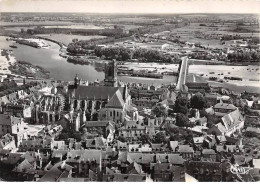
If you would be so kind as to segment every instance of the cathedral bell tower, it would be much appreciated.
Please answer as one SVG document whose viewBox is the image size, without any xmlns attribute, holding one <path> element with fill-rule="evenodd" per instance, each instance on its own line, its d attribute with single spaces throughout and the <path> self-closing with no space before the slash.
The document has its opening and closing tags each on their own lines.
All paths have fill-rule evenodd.
<svg viewBox="0 0 260 185">
<path fill-rule="evenodd" d="M 114 60 L 112 60 L 112 61 L 105 65 L 105 76 L 104 83 L 105 81 L 105 86 L 116 87 L 118 86 L 117 77 L 117 62 Z"/>
</svg>

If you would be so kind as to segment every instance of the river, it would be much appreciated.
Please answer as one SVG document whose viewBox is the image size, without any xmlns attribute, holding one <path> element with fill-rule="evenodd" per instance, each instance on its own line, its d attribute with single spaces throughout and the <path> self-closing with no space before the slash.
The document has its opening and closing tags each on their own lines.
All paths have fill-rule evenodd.
<svg viewBox="0 0 260 185">
<path fill-rule="evenodd" d="M 94 65 L 83 65 L 68 63 L 66 59 L 59 56 L 60 50 L 59 52 L 60 47 L 55 43 L 48 41 L 44 41 L 51 46 L 48 48 L 43 48 L 39 49 L 24 45 L 16 44 L 19 47 L 15 49 L 9 47 L 9 45 L 13 44 L 12 41 L 6 41 L 6 37 L 0 36 L 0 49 L 13 49 L 13 54 L 16 58 L 16 60 L 26 61 L 32 64 L 40 66 L 50 72 L 50 77 L 56 80 L 70 81 L 73 80 L 76 74 L 83 80 L 87 80 L 90 82 L 97 80 L 95 79 L 102 80 L 105 78 L 104 72 L 100 72 L 96 71 Z M 177 77 L 169 76 L 165 76 L 164 79 L 137 78 L 121 76 L 119 76 L 118 79 L 127 82 L 133 82 L 153 84 L 157 84 L 175 82 Z"/>
<path fill-rule="evenodd" d="M 92 82 L 97 79 L 101 81 L 104 79 L 104 72 L 100 72 L 96 71 L 94 65 L 83 65 L 68 63 L 66 59 L 59 56 L 60 50 L 59 52 L 60 47 L 55 43 L 47 41 L 44 41 L 51 46 L 48 48 L 43 48 L 39 49 L 24 45 L 16 44 L 19 48 L 13 49 L 9 47 L 12 43 L 11 41 L 6 41 L 6 37 L 0 36 L 0 49 L 11 49 L 13 50 L 13 54 L 16 58 L 16 60 L 26 61 L 32 64 L 40 66 L 44 68 L 50 72 L 50 77 L 56 80 L 72 81 L 77 73 L 82 80 L 86 80 Z M 216 66 L 198 65 L 191 65 L 189 68 L 189 72 L 197 74 L 204 74 L 204 76 L 215 76 L 213 75 L 209 75 L 209 71 L 214 71 L 216 76 L 221 72 L 227 75 L 230 71 L 232 75 L 243 77 L 243 81 L 232 82 L 232 84 L 235 84 L 241 87 L 240 91 L 249 89 L 249 88 L 253 87 L 252 91 L 256 91 L 259 92 L 260 88 L 258 87 L 260 86 L 259 81 L 249 81 L 249 79 L 259 79 L 259 72 L 255 70 L 259 67 L 255 66 L 230 66 L 220 65 Z M 143 78 L 126 76 L 118 76 L 118 79 L 127 82 L 131 82 L 152 84 L 156 85 L 163 84 L 176 83 L 176 76 L 166 76 L 162 79 Z M 161 67 L 165 68 L 163 69 L 176 71 L 179 65 L 173 64 L 168 65 L 148 64 L 135 64 L 133 63 L 128 65 L 130 66 L 140 68 L 140 67 L 144 68 L 149 67 L 157 67 L 159 72 Z"/>
</svg>

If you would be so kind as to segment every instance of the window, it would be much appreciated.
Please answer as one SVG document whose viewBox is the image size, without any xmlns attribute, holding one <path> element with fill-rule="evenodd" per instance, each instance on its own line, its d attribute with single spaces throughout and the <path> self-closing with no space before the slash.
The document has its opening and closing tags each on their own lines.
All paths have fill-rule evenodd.
<svg viewBox="0 0 260 185">
<path fill-rule="evenodd" d="M 112 117 L 112 112 L 110 112 L 110 117 Z"/>
<path fill-rule="evenodd" d="M 117 112 L 117 117 L 119 117 L 119 112 Z"/>
</svg>

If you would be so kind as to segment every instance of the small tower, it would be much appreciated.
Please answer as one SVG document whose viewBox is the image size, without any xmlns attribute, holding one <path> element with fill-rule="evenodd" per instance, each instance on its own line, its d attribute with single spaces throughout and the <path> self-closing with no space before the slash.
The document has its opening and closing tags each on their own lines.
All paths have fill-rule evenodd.
<svg viewBox="0 0 260 185">
<path fill-rule="evenodd" d="M 116 87 L 118 86 L 117 77 L 117 62 L 114 60 L 112 60 L 112 61 L 107 64 L 106 63 L 105 70 L 105 76 L 104 83 L 105 81 L 105 86 Z"/>
<path fill-rule="evenodd" d="M 76 75 L 74 79 L 74 85 L 76 89 L 80 84 L 80 81 L 77 74 Z"/>
</svg>

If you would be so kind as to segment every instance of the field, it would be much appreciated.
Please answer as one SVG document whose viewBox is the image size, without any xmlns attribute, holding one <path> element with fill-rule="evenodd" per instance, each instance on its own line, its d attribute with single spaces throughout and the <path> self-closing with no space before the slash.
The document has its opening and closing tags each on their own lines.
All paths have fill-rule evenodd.
<svg viewBox="0 0 260 185">
<path fill-rule="evenodd" d="M 73 39 L 83 40 L 87 40 L 99 38 L 106 38 L 105 36 L 101 36 L 97 35 L 91 36 L 73 35 L 61 34 L 40 34 L 35 36 L 38 36 L 51 39 L 62 43 L 66 45 L 67 45 L 72 42 Z"/>
<path fill-rule="evenodd" d="M 215 24 L 209 23 L 190 23 L 190 25 L 184 27 L 173 29 L 172 29 L 170 34 L 176 36 L 179 40 L 188 42 L 193 43 L 199 43 L 202 45 L 207 47 L 223 49 L 224 48 L 228 46 L 222 44 L 220 40 L 222 34 L 223 35 L 239 35 L 245 37 L 252 37 L 250 36 L 260 37 L 260 34 L 259 27 L 255 25 L 236 26 L 236 24 L 226 23 L 213 23 Z M 203 26 L 199 25 L 202 24 Z"/>
<path fill-rule="evenodd" d="M 76 29 L 103 29 L 106 28 L 102 26 L 90 25 L 92 24 L 82 25 L 84 24 L 80 25 L 82 24 L 78 25 L 80 24 L 74 25 L 75 24 L 71 25 L 65 25 L 57 26 L 59 25 L 44 26 L 46 28 L 61 28 Z"/>
</svg>

